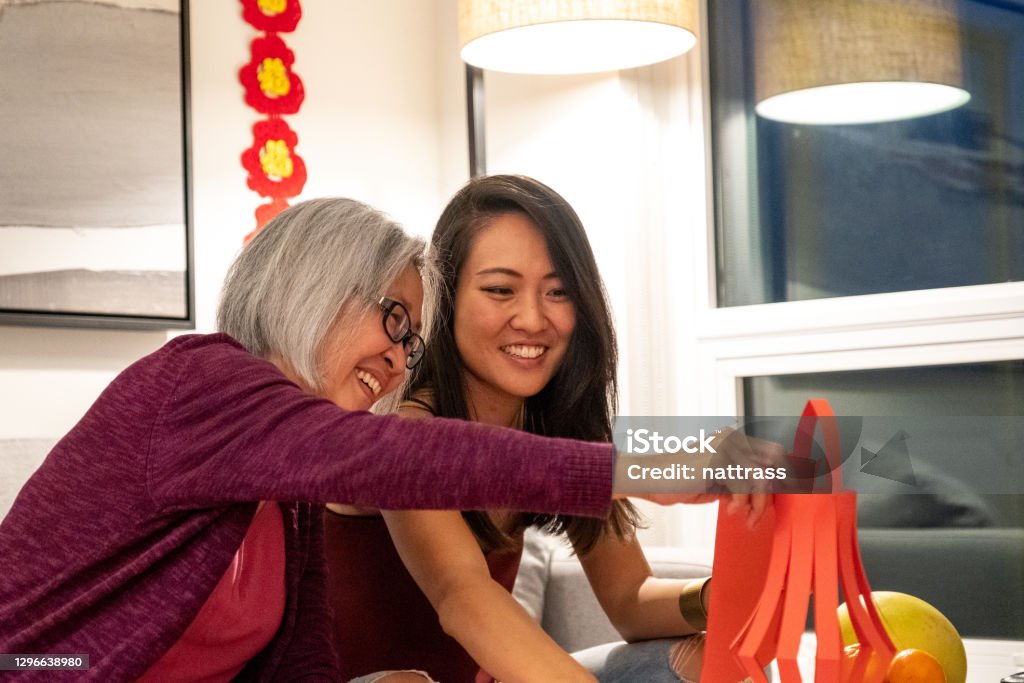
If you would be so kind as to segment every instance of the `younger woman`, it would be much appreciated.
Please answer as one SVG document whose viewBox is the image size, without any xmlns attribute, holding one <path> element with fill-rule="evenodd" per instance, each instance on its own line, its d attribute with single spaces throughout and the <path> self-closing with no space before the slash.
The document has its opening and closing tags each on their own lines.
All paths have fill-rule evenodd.
<svg viewBox="0 0 1024 683">
<path fill-rule="evenodd" d="M 336 610 L 335 637 L 350 676 L 386 668 L 424 668 L 443 683 L 468 683 L 493 677 L 505 683 L 593 679 L 585 668 L 559 648 L 510 596 L 525 527 L 535 526 L 568 536 L 608 617 L 627 641 L 686 636 L 701 631 L 707 603 L 697 585 L 681 601 L 691 620 L 682 616 L 680 595 L 692 582 L 654 578 L 635 537 L 638 515 L 630 503 L 619 501 L 605 520 L 504 509 L 460 513 L 439 511 L 383 513 L 393 544 L 386 538 L 381 521 L 352 508 L 332 506 L 326 520 L 330 596 Z M 579 219 L 563 198 L 546 186 L 523 176 L 492 176 L 472 180 L 448 203 L 431 240 L 443 264 L 438 326 L 422 365 L 416 370 L 403 414 L 416 418 L 458 418 L 546 435 L 596 441 L 610 440 L 616 393 L 616 348 L 613 327 L 594 257 Z M 677 642 L 675 668 L 687 681 L 699 678 L 700 643 L 667 640 L 617 652 L 613 659 L 623 667 L 620 681 L 679 681 L 669 664 L 671 646 Z M 423 452 L 406 455 L 424 467 L 430 466 Z M 615 671 L 598 671 L 604 680 L 615 680 Z"/>
</svg>

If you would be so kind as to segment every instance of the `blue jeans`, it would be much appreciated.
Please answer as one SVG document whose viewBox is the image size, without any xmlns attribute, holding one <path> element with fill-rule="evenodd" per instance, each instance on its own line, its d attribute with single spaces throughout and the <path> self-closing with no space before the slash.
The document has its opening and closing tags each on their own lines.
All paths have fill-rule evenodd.
<svg viewBox="0 0 1024 683">
<path fill-rule="evenodd" d="M 373 683 L 386 676 L 393 673 L 398 673 L 398 671 L 382 671 L 352 679 L 349 683 Z M 433 679 L 429 678 L 427 673 L 419 671 L 403 671 L 406 673 L 416 673 L 422 676 L 424 683 L 433 683 Z"/>
<path fill-rule="evenodd" d="M 703 634 L 683 639 L 676 638 L 642 641 L 634 643 L 615 642 L 597 646 L 573 653 L 573 657 L 596 676 L 600 683 L 695 683 L 699 680 L 703 649 Z M 674 665 L 681 675 L 675 673 L 670 657 L 675 659 Z"/>
<path fill-rule="evenodd" d="M 695 683 L 699 681 L 703 650 L 704 634 L 682 638 L 670 638 L 627 643 L 621 641 L 609 643 L 573 653 L 572 657 L 595 675 L 600 683 Z M 354 679 L 349 683 L 372 683 L 389 672 L 380 672 Z"/>
</svg>

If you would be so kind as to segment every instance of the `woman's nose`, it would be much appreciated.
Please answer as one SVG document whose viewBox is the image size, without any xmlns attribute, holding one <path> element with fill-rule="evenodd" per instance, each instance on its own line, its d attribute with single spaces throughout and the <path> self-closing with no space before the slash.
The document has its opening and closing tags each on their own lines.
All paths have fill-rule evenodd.
<svg viewBox="0 0 1024 683">
<path fill-rule="evenodd" d="M 388 365 L 389 369 L 393 371 L 404 372 L 406 365 L 406 359 L 403 342 L 391 342 L 382 354 L 385 361 Z"/>
<path fill-rule="evenodd" d="M 524 298 L 519 301 L 513 316 L 510 322 L 513 328 L 527 332 L 538 332 L 543 330 L 546 325 L 546 317 L 542 303 L 534 298 Z"/>
</svg>

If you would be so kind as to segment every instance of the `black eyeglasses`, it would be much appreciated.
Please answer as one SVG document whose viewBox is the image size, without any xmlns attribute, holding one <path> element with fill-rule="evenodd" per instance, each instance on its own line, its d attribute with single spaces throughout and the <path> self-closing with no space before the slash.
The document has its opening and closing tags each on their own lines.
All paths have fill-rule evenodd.
<svg viewBox="0 0 1024 683">
<path fill-rule="evenodd" d="M 411 329 L 411 319 L 407 308 L 399 302 L 382 296 L 377 303 L 384 312 L 382 320 L 383 327 L 389 339 L 395 343 L 401 343 L 406 356 L 406 365 L 408 369 L 414 368 L 421 360 L 425 351 L 425 341 Z"/>
</svg>

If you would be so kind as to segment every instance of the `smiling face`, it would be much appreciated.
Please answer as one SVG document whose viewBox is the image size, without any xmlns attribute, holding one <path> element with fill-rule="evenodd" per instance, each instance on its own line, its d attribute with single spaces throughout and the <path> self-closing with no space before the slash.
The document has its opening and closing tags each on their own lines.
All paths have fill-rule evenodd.
<svg viewBox="0 0 1024 683">
<path fill-rule="evenodd" d="M 368 410 L 373 403 L 401 386 L 406 372 L 406 356 L 401 343 L 393 343 L 386 334 L 382 324 L 383 311 L 375 306 L 371 311 L 356 314 L 354 322 L 343 312 L 334 323 L 325 340 L 321 357 L 323 373 L 322 389 L 317 394 L 348 410 Z M 385 296 L 403 304 L 411 316 L 414 332 L 420 328 L 423 293 L 421 278 L 414 266 L 409 265 L 387 290 Z"/>
<path fill-rule="evenodd" d="M 554 269 L 543 235 L 528 217 L 520 213 L 507 213 L 494 218 L 476 234 L 459 276 L 455 301 L 455 342 L 467 371 L 467 386 L 470 402 L 480 419 L 488 420 L 486 413 L 499 417 L 492 421 L 506 424 L 509 411 L 515 414 L 524 399 L 540 392 L 556 373 L 565 354 L 575 326 L 575 309 Z"/>
</svg>

